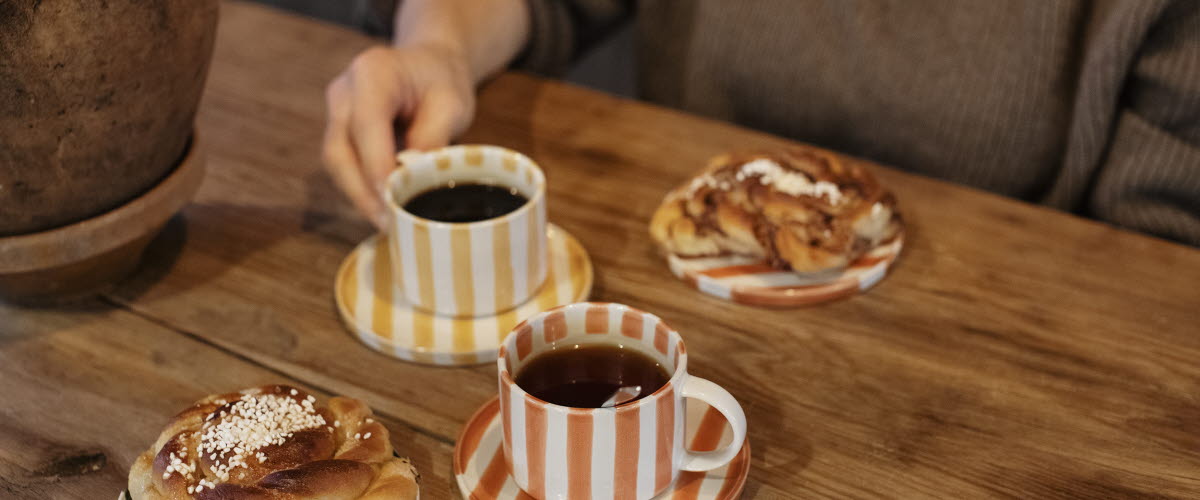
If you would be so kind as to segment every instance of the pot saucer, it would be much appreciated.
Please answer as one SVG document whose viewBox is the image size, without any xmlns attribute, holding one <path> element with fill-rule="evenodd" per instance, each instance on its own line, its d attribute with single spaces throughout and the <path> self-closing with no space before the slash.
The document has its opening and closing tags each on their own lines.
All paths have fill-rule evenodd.
<svg viewBox="0 0 1200 500">
<path fill-rule="evenodd" d="M 453 464 L 457 488 L 463 498 L 469 500 L 526 500 L 531 498 L 519 489 L 515 481 L 510 477 L 502 448 L 502 432 L 498 398 L 493 398 L 476 412 L 465 425 L 455 445 Z M 750 463 L 750 447 L 748 439 L 739 454 L 726 466 L 704 472 L 681 472 L 674 482 L 654 499 L 661 500 L 680 498 L 703 500 L 731 500 L 739 497 L 746 481 Z M 732 441 L 732 431 L 721 414 L 715 409 L 696 399 L 686 399 L 687 420 L 686 442 L 692 451 L 709 451 L 718 449 Z"/>
<path fill-rule="evenodd" d="M 690 286 L 712 296 L 747 305 L 773 307 L 795 307 L 824 303 L 864 292 L 879 282 L 886 274 L 901 252 L 905 239 L 902 231 L 892 239 L 879 245 L 859 258 L 843 269 L 831 272 L 802 274 L 773 268 L 761 259 L 738 256 L 687 258 L 672 254 L 667 257 L 671 271 Z"/>
<path fill-rule="evenodd" d="M 34 305 L 54 305 L 93 296 L 128 276 L 138 265 L 147 246 L 170 219 L 190 202 L 203 180 L 206 167 L 205 144 L 195 131 L 182 157 L 163 179 L 135 198 L 106 212 L 63 226 L 34 233 L 0 237 L 0 302 Z"/>
<path fill-rule="evenodd" d="M 356 337 L 372 349 L 403 360 L 432 365 L 457 366 L 480 364 L 495 361 L 501 341 L 518 322 L 541 311 L 562 305 L 587 300 L 593 281 L 593 270 L 588 254 L 575 238 L 551 223 L 547 228 L 549 269 L 546 282 L 533 298 L 514 308 L 494 315 L 460 318 L 442 316 L 414 309 L 403 298 L 397 284 L 393 283 L 386 235 L 375 235 L 360 243 L 342 262 L 335 281 L 335 301 L 343 322 Z"/>
</svg>

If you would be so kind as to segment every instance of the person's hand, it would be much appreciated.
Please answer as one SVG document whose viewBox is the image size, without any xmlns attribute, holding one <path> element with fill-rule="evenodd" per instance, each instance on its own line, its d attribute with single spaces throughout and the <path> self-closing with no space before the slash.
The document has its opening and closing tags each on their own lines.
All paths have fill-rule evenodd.
<svg viewBox="0 0 1200 500">
<path fill-rule="evenodd" d="M 398 138 L 403 141 L 403 149 L 426 150 L 445 146 L 469 125 L 474 113 L 475 98 L 471 79 L 464 59 L 452 50 L 430 46 L 396 48 L 380 46 L 368 49 L 357 56 L 345 71 L 333 80 L 326 89 L 327 123 L 323 146 L 324 164 L 337 184 L 353 202 L 357 209 L 381 228 L 386 218 L 386 206 L 381 196 L 387 175 L 394 169 Z"/>
</svg>

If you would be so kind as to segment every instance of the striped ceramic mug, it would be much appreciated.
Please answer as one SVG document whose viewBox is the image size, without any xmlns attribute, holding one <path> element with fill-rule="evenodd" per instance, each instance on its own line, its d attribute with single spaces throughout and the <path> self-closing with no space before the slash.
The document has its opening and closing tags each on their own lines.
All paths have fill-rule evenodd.
<svg viewBox="0 0 1200 500">
<path fill-rule="evenodd" d="M 719 385 L 687 374 L 687 353 L 679 334 L 653 315 L 620 304 L 600 303 L 576 303 L 543 312 L 518 325 L 500 347 L 498 365 L 504 454 L 515 483 L 529 495 L 537 499 L 648 500 L 669 486 L 680 471 L 704 471 L 723 466 L 737 455 L 745 440 L 746 420 L 739 403 Z M 559 345 L 616 344 L 641 351 L 665 366 L 671 375 L 667 384 L 646 398 L 612 408 L 571 408 L 548 403 L 531 396 L 514 382 L 514 374 L 539 354 Z M 733 428 L 733 440 L 725 449 L 711 452 L 692 452 L 684 449 L 685 413 L 684 398 L 698 398 L 721 412 Z"/>
<path fill-rule="evenodd" d="M 420 309 L 442 315 L 460 317 L 485 316 L 510 309 L 524 302 L 535 294 L 547 276 L 547 236 L 544 174 L 533 161 L 520 153 L 494 146 L 450 146 L 426 153 L 404 152 L 398 156 L 399 167 L 390 175 L 385 195 L 391 212 L 389 247 L 398 289 L 409 303 Z M 464 182 L 498 185 L 516 188 L 528 201 L 515 211 L 495 218 L 469 223 L 451 223 L 434 221 L 413 215 L 402 208 L 409 199 L 429 189 Z"/>
</svg>

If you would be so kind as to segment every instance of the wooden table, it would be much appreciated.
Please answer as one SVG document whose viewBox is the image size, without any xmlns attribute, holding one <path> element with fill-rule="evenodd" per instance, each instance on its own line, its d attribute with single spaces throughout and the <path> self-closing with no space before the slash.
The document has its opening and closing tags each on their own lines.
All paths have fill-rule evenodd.
<svg viewBox="0 0 1200 500">
<path fill-rule="evenodd" d="M 797 310 L 762 310 L 731 304 L 697 293 L 673 278 L 647 238 L 646 221 L 662 195 L 719 151 L 790 144 L 783 139 L 530 76 L 508 74 L 484 88 L 477 121 L 463 141 L 498 144 L 528 153 L 545 167 L 550 181 L 550 219 L 580 238 L 597 266 L 594 299 L 627 303 L 662 316 L 687 338 L 694 372 L 728 388 L 745 405 L 754 457 L 744 498 L 843 497 L 1200 497 L 1200 251 L 973 190 L 886 169 L 877 171 L 897 194 L 911 229 L 906 251 L 892 275 L 867 294 L 827 305 Z M 425 499 L 450 498 L 452 445 L 464 420 L 496 393 L 495 367 L 439 369 L 399 362 L 369 350 L 345 332 L 332 305 L 331 285 L 339 260 L 372 232 L 323 174 L 319 163 L 324 84 L 372 40 L 350 31 L 247 4 L 227 3 L 198 129 L 209 145 L 210 172 L 197 198 L 154 244 L 139 274 L 99 300 L 59 310 L 0 309 L 0 498 L 109 498 L 123 487 L 129 465 L 153 440 L 169 416 L 203 395 L 271 382 L 288 382 L 324 395 L 343 394 L 366 399 L 388 424 L 397 448 L 414 459 L 424 476 Z"/>
</svg>

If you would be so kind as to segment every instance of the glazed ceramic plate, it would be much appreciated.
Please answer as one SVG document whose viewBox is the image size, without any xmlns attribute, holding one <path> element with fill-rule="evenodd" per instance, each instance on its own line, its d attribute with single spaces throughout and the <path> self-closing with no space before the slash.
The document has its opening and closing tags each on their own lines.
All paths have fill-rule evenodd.
<svg viewBox="0 0 1200 500">
<path fill-rule="evenodd" d="M 546 282 L 533 298 L 515 308 L 495 315 L 463 318 L 441 316 L 413 309 L 403 298 L 398 285 L 391 280 L 388 245 L 384 235 L 373 236 L 362 242 L 343 262 L 336 276 L 335 289 L 337 307 L 344 323 L 355 336 L 372 349 L 404 360 L 427 364 L 449 366 L 471 365 L 495 361 L 501 341 L 519 321 L 541 311 L 562 305 L 586 300 L 591 291 L 593 272 L 588 254 L 575 238 L 557 226 L 550 224 L 547 231 L 549 240 L 549 272 Z"/>
<path fill-rule="evenodd" d="M 668 255 L 668 263 L 673 273 L 688 284 L 704 293 L 742 304 L 773 307 L 792 307 L 816 304 L 847 297 L 868 290 L 884 277 L 901 252 L 905 235 L 901 232 L 895 238 L 878 246 L 843 269 L 834 272 L 805 274 L 775 269 L 762 260 L 738 256 L 691 258 Z"/>
<path fill-rule="evenodd" d="M 455 445 L 453 463 L 457 487 L 465 500 L 526 500 L 531 498 L 520 490 L 509 475 L 502 448 L 502 432 L 499 415 L 499 400 L 493 398 L 467 422 Z M 726 466 L 705 472 L 681 472 L 677 479 L 655 500 L 726 500 L 738 498 L 744 486 L 750 463 L 750 448 L 748 439 L 738 455 Z M 692 451 L 709 451 L 721 448 L 732 441 L 732 430 L 720 413 L 699 400 L 687 398 L 687 419 L 686 442 Z"/>
</svg>

